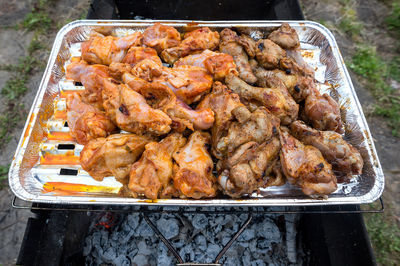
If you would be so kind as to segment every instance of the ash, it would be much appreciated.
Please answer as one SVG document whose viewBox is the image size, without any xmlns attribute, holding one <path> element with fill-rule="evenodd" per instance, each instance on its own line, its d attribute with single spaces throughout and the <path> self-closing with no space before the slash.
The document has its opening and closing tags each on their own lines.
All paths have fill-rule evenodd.
<svg viewBox="0 0 400 266">
<path fill-rule="evenodd" d="M 83 251 L 87 265 L 174 265 L 178 262 L 162 241 L 156 235 L 140 213 L 128 214 L 107 213 L 99 215 L 92 224 L 90 231 L 86 238 Z M 218 254 L 244 223 L 249 216 L 245 214 L 205 214 L 183 213 L 149 213 L 148 217 L 171 243 L 185 262 L 212 263 Z M 253 266 L 272 265 L 290 265 L 301 264 L 299 253 L 296 247 L 296 226 L 297 216 L 293 215 L 253 214 L 253 220 L 245 230 L 220 260 L 223 265 L 249 265 Z"/>
</svg>

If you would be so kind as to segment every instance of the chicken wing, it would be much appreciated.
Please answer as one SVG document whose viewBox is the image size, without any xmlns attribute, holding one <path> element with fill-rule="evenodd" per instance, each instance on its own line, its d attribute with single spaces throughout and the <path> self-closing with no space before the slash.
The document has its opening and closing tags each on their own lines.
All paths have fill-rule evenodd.
<svg viewBox="0 0 400 266">
<path fill-rule="evenodd" d="M 86 62 L 78 58 L 74 58 L 71 64 L 68 65 L 66 71 L 66 78 L 82 83 L 85 89 L 81 94 L 82 100 L 89 104 L 96 106 L 99 110 L 103 109 L 102 104 L 102 96 L 103 80 L 110 78 L 108 67 L 103 65 L 90 65 Z"/>
<path fill-rule="evenodd" d="M 231 73 L 238 74 L 235 63 L 234 62 L 232 56 L 227 54 L 214 52 L 207 49 L 202 52 L 203 53 L 197 54 L 189 55 L 180 59 L 174 63 L 174 68 L 184 65 L 189 65 L 194 66 L 201 67 L 207 70 L 209 74 L 213 75 L 214 80 L 223 80 L 227 74 Z"/>
<path fill-rule="evenodd" d="M 106 137 L 116 130 L 115 126 L 112 122 L 103 112 L 88 104 L 84 103 L 78 93 L 75 93 L 67 96 L 67 120 L 70 131 L 71 136 L 73 136 L 79 144 L 86 144 L 89 140 L 101 137 Z"/>
<path fill-rule="evenodd" d="M 124 58 L 123 57 L 122 63 L 126 63 L 133 67 L 138 63 L 143 60 L 148 59 L 153 61 L 159 65 L 161 66 L 162 64 L 161 60 L 158 56 L 156 50 L 151 48 L 145 47 L 131 47 L 128 51 Z"/>
<path fill-rule="evenodd" d="M 321 95 L 317 89 L 314 89 L 312 93 L 306 98 L 304 111 L 305 115 L 305 119 L 310 122 L 315 129 L 322 130 L 326 130 L 335 131 L 339 133 L 343 132 L 339 105 L 332 97 L 325 93 L 326 94 Z"/>
<path fill-rule="evenodd" d="M 227 158 L 225 162 L 219 164 L 221 169 L 224 169 L 218 177 L 218 182 L 222 189 L 223 193 L 235 198 L 248 194 L 250 194 L 260 187 L 263 187 L 269 184 L 278 184 L 278 182 L 272 183 L 270 176 L 274 166 L 277 162 L 280 148 L 280 144 L 279 140 L 276 136 L 268 141 L 260 145 L 255 142 L 249 142 L 240 146 L 232 155 L 233 156 Z"/>
<path fill-rule="evenodd" d="M 166 49 L 161 53 L 161 56 L 164 61 L 170 64 L 172 64 L 181 57 L 200 52 L 207 49 L 212 50 L 216 49 L 219 43 L 220 37 L 219 33 L 215 31 L 215 32 L 211 31 L 208 27 L 204 27 L 185 33 L 184 35 L 184 39 L 179 46 L 174 47 Z"/>
<path fill-rule="evenodd" d="M 293 49 L 299 47 L 300 45 L 299 39 L 295 29 L 291 28 L 288 23 L 282 23 L 281 27 L 271 33 L 268 37 L 268 39 L 269 39 L 280 46 L 285 49 Z"/>
<path fill-rule="evenodd" d="M 204 130 L 208 129 L 213 125 L 214 119 L 214 114 L 210 108 L 206 108 L 193 110 L 186 104 L 176 97 L 172 90 L 167 86 L 156 82 L 154 82 L 143 88 L 139 91 L 145 98 L 148 103 L 154 108 L 160 109 L 168 115 L 172 120 L 172 127 L 179 132 L 182 132 L 186 127 L 192 130 L 197 129 Z"/>
<path fill-rule="evenodd" d="M 328 162 L 332 165 L 333 170 L 340 175 L 358 175 L 362 173 L 363 164 L 363 160 L 358 150 L 343 139 L 341 135 L 332 131 L 320 131 L 310 128 L 301 121 L 296 121 L 291 124 L 291 131 L 293 135 L 307 145 L 311 145 L 319 149 Z"/>
<path fill-rule="evenodd" d="M 121 62 L 125 56 L 126 52 L 129 48 L 133 46 L 137 46 L 141 45 L 142 33 L 140 32 L 136 32 L 132 34 L 127 36 L 121 37 L 108 36 L 104 37 L 96 36 L 92 36 L 89 40 L 84 42 L 81 44 L 82 58 L 86 61 L 91 63 L 98 64 L 108 65 L 114 62 Z"/>
<path fill-rule="evenodd" d="M 116 120 L 118 127 L 126 131 L 138 134 L 142 134 L 146 132 L 157 135 L 162 135 L 168 133 L 171 128 L 170 126 L 172 122 L 168 115 L 161 111 L 154 109 L 147 104 L 146 101 L 142 95 L 129 88 L 125 85 L 121 84 L 119 88 L 119 106 L 116 112 Z"/>
<path fill-rule="evenodd" d="M 221 33 L 221 42 L 219 48 L 221 52 L 232 56 L 237 67 L 239 74 L 240 78 L 251 84 L 256 82 L 257 79 L 252 72 L 249 62 L 248 56 L 241 45 L 238 42 L 238 37 L 236 33 L 230 29 L 226 28 Z"/>
<path fill-rule="evenodd" d="M 210 143 L 210 136 L 207 132 L 196 131 L 190 136 L 186 145 L 174 153 L 173 157 L 176 162 L 174 169 L 175 174 L 173 178 L 175 188 L 177 188 L 181 194 L 181 197 L 188 197 L 197 199 L 209 197 L 214 197 L 217 193 L 216 179 L 212 172 L 213 168 L 213 162 L 207 148 Z"/>
<path fill-rule="evenodd" d="M 172 47 L 178 46 L 181 41 L 180 33 L 173 27 L 165 25 L 159 23 L 155 23 L 154 25 L 147 28 L 143 33 L 143 44 L 149 47 L 154 48 L 159 54 L 165 49 Z"/>
<path fill-rule="evenodd" d="M 300 186 L 304 194 L 315 197 L 321 196 L 325 196 L 333 192 L 337 189 L 337 182 L 331 166 L 324 158 L 318 149 L 310 145 L 304 145 L 285 131 L 281 131 L 280 135 L 280 139 L 282 147 L 280 155 L 280 160 L 282 165 L 282 169 L 285 175 L 288 179 L 290 183 Z"/>
<path fill-rule="evenodd" d="M 254 58 L 256 54 L 256 45 L 257 47 L 256 41 L 249 36 L 244 34 L 243 34 L 239 37 L 238 42 L 238 43 L 243 47 L 247 54 L 250 58 Z"/>
<path fill-rule="evenodd" d="M 140 156 L 144 150 L 146 144 L 153 140 L 146 137 L 133 134 L 114 134 L 104 138 L 98 138 L 88 142 L 80 153 L 80 161 L 82 168 L 90 174 L 95 180 L 102 181 L 104 177 L 110 176 L 114 176 L 116 180 L 124 184 L 128 184 L 128 177 L 131 166 Z"/>
<path fill-rule="evenodd" d="M 129 188 L 134 194 L 136 196 L 144 194 L 146 198 L 152 199 L 163 198 L 169 198 L 172 196 L 179 196 L 176 190 L 173 186 L 173 182 L 172 178 L 173 174 L 173 167 L 172 154 L 185 144 L 186 140 L 180 133 L 173 133 L 159 142 L 151 142 L 147 144 L 140 160 L 136 162 L 132 165 L 130 173 Z"/>
<path fill-rule="evenodd" d="M 212 138 L 211 140 L 212 144 L 212 152 L 217 158 L 222 159 L 223 155 L 218 144 L 219 139 L 227 134 L 230 124 L 235 118 L 232 111 L 238 107 L 245 107 L 240 101 L 239 96 L 231 91 L 224 85 L 220 82 L 215 82 L 213 86 L 212 92 L 205 97 L 199 104 L 197 108 L 202 110 L 210 108 L 214 112 L 215 116 L 215 121 L 213 125 L 211 130 Z"/>
<path fill-rule="evenodd" d="M 230 123 L 227 135 L 219 139 L 216 148 L 225 156 L 229 156 L 240 146 L 251 141 L 255 142 L 259 144 L 268 140 L 276 133 L 279 127 L 279 119 L 270 113 L 266 108 L 262 107 L 257 108 L 254 112 L 250 113 L 245 107 L 238 107 L 232 111 L 235 117 L 239 121 Z"/>
<path fill-rule="evenodd" d="M 298 112 L 299 108 L 297 104 L 289 94 L 284 86 L 281 86 L 273 88 L 265 88 L 255 87 L 248 84 L 239 78 L 233 75 L 228 75 L 225 81 L 228 87 L 242 98 L 249 101 L 255 100 L 267 108 L 270 112 L 276 116 L 281 119 L 282 124 L 289 124 L 293 121 L 297 119 Z"/>
<path fill-rule="evenodd" d="M 268 39 L 260 39 L 256 44 L 256 58 L 260 65 L 267 69 L 274 69 L 278 67 L 281 59 L 282 59 L 286 56 L 286 52 L 280 46 L 276 44 L 272 41 Z"/>
</svg>

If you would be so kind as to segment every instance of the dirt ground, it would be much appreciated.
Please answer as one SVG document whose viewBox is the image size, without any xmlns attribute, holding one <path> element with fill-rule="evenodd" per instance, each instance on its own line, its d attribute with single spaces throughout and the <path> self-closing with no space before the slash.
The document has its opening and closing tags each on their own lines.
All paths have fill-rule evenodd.
<svg viewBox="0 0 400 266">
<path fill-rule="evenodd" d="M 385 173 L 386 183 L 384 195 L 385 202 L 393 211 L 396 217 L 400 217 L 400 160 L 397 156 L 400 149 L 400 139 L 392 136 L 391 131 L 382 118 L 374 116 L 367 116 L 368 123 Z M 18 58 L 27 54 L 27 48 L 33 37 L 33 33 L 22 29 L 17 30 L 12 27 L 19 23 L 31 11 L 32 1 L 0 0 L 0 64 L 17 63 Z M 27 220 L 31 214 L 27 211 L 19 211 L 11 208 L 11 202 L 12 194 L 7 187 L 0 190 L 0 265 L 10 265 L 15 264 Z M 368 31 L 367 37 L 369 42 L 377 46 L 384 55 L 389 57 L 394 44 L 397 40 L 381 32 L 379 27 L 388 11 L 386 6 L 379 1 L 365 0 L 357 9 L 358 14 Z M 336 1 L 303 0 L 301 3 L 306 19 L 317 21 L 331 21 L 335 26 L 341 15 L 340 8 Z M 65 1 L 55 1 L 50 16 L 54 22 L 61 23 L 65 21 L 78 19 L 88 8 L 88 1 L 67 0 Z M 21 119 L 16 127 L 8 129 L 12 132 L 12 137 L 9 143 L 1 149 L 0 160 L 0 165 L 6 165 L 10 163 L 20 137 L 25 121 Z M 364 110 L 368 114 L 372 105 L 376 103 L 375 99 L 357 76 L 351 72 L 352 79 Z M 28 90 L 21 99 L 28 111 L 33 100 L 42 75 L 42 71 L 38 71 L 29 78 Z M 350 37 L 333 28 L 333 32 L 344 58 L 349 59 L 354 50 L 353 42 Z M 0 70 L 0 88 L 2 88 L 10 76 L 9 72 Z M 56 34 L 56 30 L 53 26 L 46 41 L 50 48 Z M 0 94 L 0 112 L 4 110 L 4 100 Z M 41 57 L 46 62 L 49 51 L 45 51 Z"/>
</svg>

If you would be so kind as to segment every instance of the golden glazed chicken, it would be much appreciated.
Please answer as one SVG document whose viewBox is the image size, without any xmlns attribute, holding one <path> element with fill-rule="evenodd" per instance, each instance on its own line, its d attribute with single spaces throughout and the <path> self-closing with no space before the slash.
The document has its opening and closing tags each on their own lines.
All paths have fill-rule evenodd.
<svg viewBox="0 0 400 266">
<path fill-rule="evenodd" d="M 170 26 L 156 23 L 142 32 L 137 32 L 123 37 L 102 35 L 95 33 L 81 45 L 82 57 L 71 59 L 71 63 L 66 67 L 66 78 L 83 84 L 84 89 L 67 97 L 67 120 L 71 135 L 79 143 L 85 145 L 80 155 L 81 166 L 96 180 L 101 181 L 104 177 L 113 176 L 123 184 L 124 195 L 153 199 L 178 198 L 211 198 L 221 194 L 235 198 L 246 197 L 265 192 L 267 187 L 284 185 L 286 181 L 302 190 L 306 196 L 323 198 L 336 191 L 338 182 L 362 174 L 363 160 L 358 150 L 341 136 L 343 129 L 339 105 L 330 95 L 321 93 L 312 68 L 305 63 L 300 52 L 300 41 L 295 29 L 286 23 L 269 33 L 259 33 L 256 41 L 243 29 L 238 33 L 231 29 L 213 30 L 203 27 L 182 33 Z"/>
</svg>

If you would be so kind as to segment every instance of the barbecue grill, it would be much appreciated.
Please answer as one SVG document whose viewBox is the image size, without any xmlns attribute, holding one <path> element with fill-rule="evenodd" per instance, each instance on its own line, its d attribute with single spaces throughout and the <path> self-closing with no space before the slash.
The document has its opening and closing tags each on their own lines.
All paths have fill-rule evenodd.
<svg viewBox="0 0 400 266">
<path fill-rule="evenodd" d="M 167 217 L 171 220 L 182 220 L 182 217 L 204 214 L 208 220 L 224 216 L 229 217 L 234 225 L 228 240 L 224 241 L 210 265 L 220 265 L 229 250 L 237 243 L 240 236 L 248 228 L 266 225 L 265 217 L 270 217 L 280 230 L 280 240 L 285 248 L 285 254 L 280 255 L 286 259 L 278 260 L 281 264 L 327 265 L 374 265 L 375 261 L 361 213 L 366 212 L 357 205 L 334 206 L 292 207 L 222 207 L 200 208 L 136 206 L 62 205 L 57 205 L 38 203 L 28 204 L 14 198 L 12 203 L 14 208 L 29 209 L 36 215 L 28 221 L 17 264 L 22 265 L 81 265 L 88 261 L 85 257 L 88 253 L 86 240 L 90 239 L 93 246 L 94 232 L 106 232 L 110 235 L 121 229 L 130 217 L 138 216 L 142 224 L 147 224 L 154 234 L 154 238 L 166 247 L 178 265 L 191 265 L 192 259 L 181 256 L 182 252 L 178 252 L 174 241 L 165 234 L 158 221 Z M 87 15 L 87 19 L 175 19 L 198 20 L 300 20 L 304 19 L 298 2 L 293 0 L 271 1 L 252 0 L 248 1 L 230 1 L 226 0 L 216 1 L 165 1 L 93 0 Z M 380 198 L 381 208 L 370 212 L 382 212 L 384 207 Z M 90 250 L 97 249 L 92 246 Z"/>
</svg>

